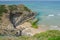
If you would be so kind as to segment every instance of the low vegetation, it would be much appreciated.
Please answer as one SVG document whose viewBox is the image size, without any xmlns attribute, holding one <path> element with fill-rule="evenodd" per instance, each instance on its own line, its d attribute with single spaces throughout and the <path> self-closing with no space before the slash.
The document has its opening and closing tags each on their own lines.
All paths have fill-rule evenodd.
<svg viewBox="0 0 60 40">
<path fill-rule="evenodd" d="M 39 20 L 40 19 L 36 19 L 36 20 L 30 22 L 33 28 L 38 28 L 38 24 L 37 24 Z"/>
<path fill-rule="evenodd" d="M 8 7 L 10 11 L 17 10 L 17 6 L 15 5 L 9 5 Z"/>
<path fill-rule="evenodd" d="M 0 35 L 0 40 L 60 40 L 60 31 L 56 30 L 50 30 L 45 32 L 39 33 L 31 37 L 25 36 L 18 36 L 20 37 L 12 36 L 13 37 L 9 36 L 3 36 L 5 37 L 1 36 Z"/>
<path fill-rule="evenodd" d="M 7 8 L 6 10 L 5 5 L 0 5 L 0 21 L 1 23 L 1 18 L 4 12 L 5 14 L 7 12 Z"/>
<path fill-rule="evenodd" d="M 2 13 L 5 12 L 6 14 L 7 10 L 7 8 L 6 10 L 5 5 L 0 5 L 0 16 L 2 16 Z"/>
<path fill-rule="evenodd" d="M 56 30 L 52 30 L 44 32 L 43 32 L 39 34 L 34 35 L 35 38 L 37 38 L 37 40 L 60 40 L 60 31 Z"/>
<path fill-rule="evenodd" d="M 31 11 L 29 8 L 22 4 L 21 4 L 17 6 L 19 7 L 21 12 L 24 11 L 32 12 Z"/>
</svg>

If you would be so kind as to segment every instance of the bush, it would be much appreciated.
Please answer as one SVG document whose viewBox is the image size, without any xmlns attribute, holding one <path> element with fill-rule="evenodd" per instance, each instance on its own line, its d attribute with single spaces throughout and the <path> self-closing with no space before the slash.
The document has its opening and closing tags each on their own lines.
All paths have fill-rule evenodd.
<svg viewBox="0 0 60 40">
<path fill-rule="evenodd" d="M 17 10 L 17 6 L 15 5 L 10 5 L 8 6 L 10 11 Z"/>
<path fill-rule="evenodd" d="M 2 13 L 5 12 L 6 14 L 7 10 L 7 8 L 6 10 L 5 5 L 0 5 L 0 16 L 2 16 Z"/>
<path fill-rule="evenodd" d="M 31 20 L 31 24 L 33 28 L 38 28 L 37 22 L 38 24 L 39 19 L 38 19 L 33 22 Z"/>
</svg>

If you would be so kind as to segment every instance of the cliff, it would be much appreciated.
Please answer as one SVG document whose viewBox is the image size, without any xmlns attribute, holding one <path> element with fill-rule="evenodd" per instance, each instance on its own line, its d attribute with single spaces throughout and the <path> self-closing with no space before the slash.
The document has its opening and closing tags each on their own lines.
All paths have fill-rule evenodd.
<svg viewBox="0 0 60 40">
<path fill-rule="evenodd" d="M 24 29 L 20 25 L 22 25 L 25 22 L 32 19 L 35 17 L 35 13 L 31 11 L 29 8 L 27 8 L 25 5 L 21 4 L 20 5 L 0 5 L 0 11 L 1 13 L 0 13 L 0 29 L 4 29 L 4 30 L 15 30 L 15 29 L 19 29 L 20 32 Z M 20 33 L 20 34 L 22 34 Z M 19 28 L 20 27 L 20 28 Z M 22 29 L 21 28 L 22 28 Z"/>
<path fill-rule="evenodd" d="M 13 25 L 13 27 L 17 28 L 15 27 L 23 23 L 28 20 L 33 18 L 35 15 L 33 12 L 24 5 L 22 4 L 19 5 L 4 5 L 2 9 L 1 7 L 0 9 L 5 10 L 4 12 L 3 10 L 0 14 L 2 15 L 1 19 L 2 23 L 1 21 L 2 25 L 2 26 L 6 26 L 6 27 L 11 24 Z M 7 13 L 6 11 L 7 10 Z"/>
</svg>

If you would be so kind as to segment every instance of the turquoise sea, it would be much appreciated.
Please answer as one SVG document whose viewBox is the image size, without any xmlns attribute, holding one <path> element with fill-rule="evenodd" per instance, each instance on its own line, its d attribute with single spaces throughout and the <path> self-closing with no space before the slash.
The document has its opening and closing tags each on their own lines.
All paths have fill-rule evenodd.
<svg viewBox="0 0 60 40">
<path fill-rule="evenodd" d="M 9 1 L 11 2 L 7 1 L 3 2 L 1 0 L 0 4 L 14 4 L 18 5 L 19 4 L 23 4 L 27 6 L 29 8 L 35 12 L 37 12 L 38 15 L 36 17 L 40 19 L 39 23 L 40 25 L 44 25 L 55 26 L 56 27 L 60 26 L 60 1 Z"/>
</svg>

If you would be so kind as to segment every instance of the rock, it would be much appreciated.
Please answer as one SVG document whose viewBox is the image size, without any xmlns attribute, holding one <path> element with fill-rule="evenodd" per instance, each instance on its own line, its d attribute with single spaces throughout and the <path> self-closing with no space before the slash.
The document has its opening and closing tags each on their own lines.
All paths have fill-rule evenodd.
<svg viewBox="0 0 60 40">
<path fill-rule="evenodd" d="M 28 20 L 33 18 L 33 16 L 35 16 L 33 12 L 31 11 L 29 11 L 31 10 L 26 7 L 27 6 L 21 5 L 16 6 L 20 9 L 13 11 L 10 12 L 10 20 L 14 27 L 16 28 L 16 26 L 18 26 Z"/>
<path fill-rule="evenodd" d="M 18 29 L 19 32 L 25 30 L 26 28 L 30 28 L 31 26 L 31 24 L 30 23 L 26 23 L 26 21 L 33 19 L 35 17 L 35 13 L 33 12 L 28 8 L 24 5 L 20 4 L 22 5 L 5 5 L 6 10 L 9 10 L 5 13 L 6 12 L 3 12 L 1 17 L 2 21 L 1 19 L 1 23 L 0 27 L 1 25 L 0 29 L 4 29 L 9 31 L 10 30 Z"/>
<path fill-rule="evenodd" d="M 14 27 L 16 27 L 28 20 L 32 18 L 34 17 L 32 16 L 35 16 L 33 12 L 28 8 L 24 5 L 22 4 L 18 5 L 5 5 L 5 8 L 8 10 L 7 13 L 3 13 L 2 20 L 2 25 L 4 25 L 9 26 L 11 23 Z M 5 18 L 5 22 L 4 20 Z M 8 21 L 8 22 L 7 23 L 7 21 Z M 9 23 L 10 23 L 10 24 L 9 24 Z"/>
<path fill-rule="evenodd" d="M 27 22 L 25 22 L 19 26 L 16 27 L 17 29 L 21 29 L 22 33 L 22 35 L 28 36 L 32 36 L 36 34 L 37 33 L 44 32 L 45 30 L 40 28 L 40 27 L 36 29 L 34 27 L 33 29 L 31 23 Z M 22 31 L 22 29 L 23 29 L 23 30 Z M 20 30 L 18 30 L 18 31 L 19 31 Z"/>
<path fill-rule="evenodd" d="M 1 29 L 13 29 L 14 28 L 9 19 L 9 15 L 4 13 L 2 17 L 2 24 Z"/>
</svg>

